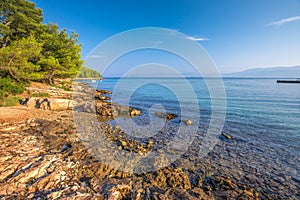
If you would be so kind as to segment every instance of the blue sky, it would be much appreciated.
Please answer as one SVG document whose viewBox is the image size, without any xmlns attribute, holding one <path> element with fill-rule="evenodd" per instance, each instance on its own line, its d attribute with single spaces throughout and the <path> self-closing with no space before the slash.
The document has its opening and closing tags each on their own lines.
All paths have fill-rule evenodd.
<svg viewBox="0 0 300 200">
<path fill-rule="evenodd" d="M 300 65 L 300 0 L 239 0 L 171 0 L 112 0 L 108 1 L 100 0 L 33 0 L 44 12 L 44 23 L 52 22 L 57 23 L 62 28 L 66 28 L 70 31 L 73 30 L 79 34 L 79 41 L 82 45 L 82 53 L 84 58 L 101 42 L 120 32 L 135 28 L 144 27 L 160 27 L 174 29 L 195 39 L 209 54 L 221 72 L 230 72 L 259 67 L 284 66 L 289 66 Z"/>
</svg>

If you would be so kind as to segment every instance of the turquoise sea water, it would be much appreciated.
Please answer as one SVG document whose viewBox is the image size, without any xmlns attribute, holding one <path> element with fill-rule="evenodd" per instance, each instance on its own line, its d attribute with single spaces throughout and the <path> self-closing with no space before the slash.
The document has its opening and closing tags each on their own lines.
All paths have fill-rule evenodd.
<svg viewBox="0 0 300 200">
<path fill-rule="evenodd" d="M 251 174 L 252 184 L 267 185 L 264 187 L 273 187 L 267 181 L 271 179 L 286 188 L 288 192 L 291 188 L 295 191 L 300 190 L 300 95 L 300 84 L 282 84 L 276 83 L 276 79 L 224 78 L 223 80 L 226 96 L 226 118 L 223 131 L 229 134 L 235 138 L 234 140 L 223 141 L 222 145 L 211 153 L 212 160 L 219 163 L 221 170 L 226 169 L 240 181 L 249 182 L 249 178 L 239 178 Z M 197 98 L 196 102 L 191 100 L 190 91 L 186 89 L 185 83 L 175 78 L 149 78 L 145 79 L 141 78 L 128 78 L 121 81 L 117 78 L 111 78 L 95 83 L 89 82 L 93 87 L 101 89 L 107 89 L 113 91 L 112 101 L 127 105 L 129 100 L 129 105 L 139 108 L 143 111 L 143 115 L 136 120 L 139 125 L 148 123 L 151 108 L 159 112 L 162 108 L 166 111 L 179 114 L 180 118 L 180 110 L 183 109 L 189 113 L 190 119 L 195 119 L 197 115 L 200 116 L 200 121 L 199 130 L 205 131 L 205 127 L 210 121 L 212 106 L 212 100 L 204 79 L 194 78 L 188 78 L 187 80 Z M 299 193 L 294 195 L 293 197 L 299 197 Z M 159 105 L 162 107 L 156 107 L 152 105 Z M 214 108 L 218 111 L 218 105 Z M 261 181 L 252 182 L 257 179 Z M 236 169 L 241 169 L 236 173 Z M 139 118 L 142 122 L 138 123 Z M 133 85 L 138 87 L 132 88 Z"/>
<path fill-rule="evenodd" d="M 226 122 L 230 123 L 245 124 L 254 128 L 260 126 L 261 129 L 256 132 L 264 131 L 271 132 L 277 136 L 294 137 L 299 139 L 300 135 L 300 84 L 282 84 L 276 83 L 276 79 L 257 79 L 235 78 L 224 78 L 223 81 L 226 94 L 227 111 Z M 146 111 L 151 106 L 155 104 L 162 104 L 168 111 L 178 113 L 179 108 L 189 109 L 191 116 L 198 113 L 193 113 L 193 108 L 198 105 L 194 105 L 195 101 L 189 101 L 189 92 L 185 92 L 185 88 L 181 81 L 175 78 L 158 79 L 150 78 L 145 79 L 141 78 L 128 78 L 122 81 L 118 78 L 110 78 L 98 83 L 90 83 L 95 87 L 114 91 L 113 101 L 121 103 L 127 103 L 125 99 L 129 97 L 131 105 L 137 107 Z M 189 83 L 192 87 L 193 91 L 197 96 L 200 110 L 208 113 L 211 109 L 211 99 L 210 94 L 203 79 L 192 78 L 188 78 Z M 139 86 L 136 90 L 132 91 L 131 84 Z M 177 95 L 181 95 L 184 101 L 179 101 Z M 176 91 L 170 90 L 176 86 Z M 114 88 L 117 84 L 117 90 Z"/>
</svg>

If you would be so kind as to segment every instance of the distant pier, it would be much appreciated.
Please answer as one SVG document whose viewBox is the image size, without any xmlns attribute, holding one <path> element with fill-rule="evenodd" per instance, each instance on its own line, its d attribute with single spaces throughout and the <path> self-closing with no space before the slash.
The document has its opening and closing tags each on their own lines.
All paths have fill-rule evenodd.
<svg viewBox="0 0 300 200">
<path fill-rule="evenodd" d="M 277 80 L 277 83 L 300 83 L 300 80 Z"/>
</svg>

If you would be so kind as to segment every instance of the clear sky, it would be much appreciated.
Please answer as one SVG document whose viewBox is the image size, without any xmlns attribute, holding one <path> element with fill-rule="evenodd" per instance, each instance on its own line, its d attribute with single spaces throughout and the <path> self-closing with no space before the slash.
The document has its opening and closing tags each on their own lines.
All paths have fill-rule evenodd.
<svg viewBox="0 0 300 200">
<path fill-rule="evenodd" d="M 193 38 L 203 46 L 214 61 L 221 72 L 230 72 L 259 67 L 284 66 L 291 66 L 300 65 L 300 0 L 104 0 L 31 0 L 44 10 L 44 23 L 52 22 L 57 23 L 62 28 L 66 28 L 70 31 L 74 30 L 79 36 L 79 41 L 82 45 L 82 53 L 84 58 L 101 42 L 113 35 L 126 30 L 141 27 L 160 27 L 174 29 L 187 35 Z"/>
</svg>

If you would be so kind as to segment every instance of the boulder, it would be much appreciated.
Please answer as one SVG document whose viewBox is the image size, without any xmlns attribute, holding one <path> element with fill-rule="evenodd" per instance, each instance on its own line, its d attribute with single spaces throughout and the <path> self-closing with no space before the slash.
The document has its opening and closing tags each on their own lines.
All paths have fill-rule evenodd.
<svg viewBox="0 0 300 200">
<path fill-rule="evenodd" d="M 104 96 L 100 93 L 95 93 L 95 99 L 98 99 L 103 101 L 108 100 L 112 99 L 108 96 Z"/>
<path fill-rule="evenodd" d="M 59 111 L 65 110 L 69 110 L 73 109 L 73 105 L 72 100 L 66 99 L 50 99 L 46 98 L 44 99 L 40 99 L 36 100 L 36 106 L 34 107 L 46 110 Z"/>
<path fill-rule="evenodd" d="M 141 111 L 136 109 L 132 108 L 130 112 L 130 116 L 132 117 L 136 116 L 141 115 Z"/>
<path fill-rule="evenodd" d="M 97 99 L 104 101 L 112 99 L 110 97 L 106 96 L 98 96 Z"/>
<path fill-rule="evenodd" d="M 20 102 L 21 105 L 26 106 L 30 108 L 39 108 L 39 107 L 41 100 L 38 98 L 28 97 L 26 98 Z"/>
</svg>

